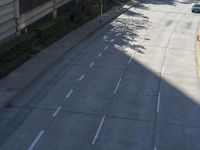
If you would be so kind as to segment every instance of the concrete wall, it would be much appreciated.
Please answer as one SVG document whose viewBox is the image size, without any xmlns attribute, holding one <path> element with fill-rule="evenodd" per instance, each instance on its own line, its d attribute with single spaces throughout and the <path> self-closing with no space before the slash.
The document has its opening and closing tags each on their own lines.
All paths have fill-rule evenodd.
<svg viewBox="0 0 200 150">
<path fill-rule="evenodd" d="M 15 4 L 14 0 L 0 0 L 0 41 L 1 41 L 12 35 L 16 33 L 16 29 L 15 14 Z"/>
<path fill-rule="evenodd" d="M 52 17 L 55 18 L 57 15 L 57 9 L 62 6 L 68 3 L 71 0 L 0 0 L 0 42 L 5 39 L 17 33 L 21 33 L 19 32 L 24 29 L 38 20 L 51 13 L 52 13 Z"/>
<path fill-rule="evenodd" d="M 23 13 L 25 13 L 35 8 L 36 8 L 41 5 L 50 1 L 52 0 L 19 0 L 20 7 L 20 11 L 21 15 Z"/>
</svg>

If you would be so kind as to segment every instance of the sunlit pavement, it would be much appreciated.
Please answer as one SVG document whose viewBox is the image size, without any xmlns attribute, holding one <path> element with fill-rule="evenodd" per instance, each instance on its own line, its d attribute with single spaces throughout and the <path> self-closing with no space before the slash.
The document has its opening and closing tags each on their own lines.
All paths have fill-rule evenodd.
<svg viewBox="0 0 200 150">
<path fill-rule="evenodd" d="M 200 150 L 200 91 L 200 81 L 197 76 L 195 49 L 195 41 L 197 28 L 200 18 L 200 14 L 191 14 L 191 9 L 192 3 L 182 3 L 170 1 L 149 1 L 139 4 L 117 18 L 112 22 L 99 30 L 86 40 L 74 48 L 74 52 L 67 54 L 64 59 L 43 78 L 28 89 L 26 94 L 20 96 L 13 106 L 1 113 L 0 131 L 0 142 L 2 150 L 85 150 Z M 46 88 L 41 85 L 46 82 L 50 82 Z M 39 87 L 41 92 L 36 92 Z"/>
</svg>

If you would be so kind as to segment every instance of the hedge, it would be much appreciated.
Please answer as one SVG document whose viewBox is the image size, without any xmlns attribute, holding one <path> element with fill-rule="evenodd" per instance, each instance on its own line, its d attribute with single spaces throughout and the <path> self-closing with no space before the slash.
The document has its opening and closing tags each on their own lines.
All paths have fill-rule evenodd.
<svg viewBox="0 0 200 150">
<path fill-rule="evenodd" d="M 65 26 L 69 19 L 69 17 L 67 16 L 60 16 L 56 18 L 56 19 L 48 21 L 42 24 L 35 29 L 35 33 L 36 31 L 38 35 L 38 39 L 40 43 L 45 41 L 46 40 L 50 37 L 51 37 L 57 33 L 62 27 L 63 29 L 63 26 Z"/>
<path fill-rule="evenodd" d="M 34 46 L 38 43 L 35 32 L 30 32 L 29 34 L 25 34 L 21 36 L 17 37 L 16 37 L 13 39 L 0 46 L 0 64 L 4 62 L 9 62 L 9 61 L 14 59 L 18 57 L 19 56 L 23 55 L 25 53 L 31 53 L 33 49 Z"/>
</svg>

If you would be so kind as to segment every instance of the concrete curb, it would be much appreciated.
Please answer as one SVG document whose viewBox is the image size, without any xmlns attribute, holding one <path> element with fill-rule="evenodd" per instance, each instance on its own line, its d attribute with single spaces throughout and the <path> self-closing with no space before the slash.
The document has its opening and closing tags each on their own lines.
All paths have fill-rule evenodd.
<svg viewBox="0 0 200 150">
<path fill-rule="evenodd" d="M 196 45 L 196 49 L 197 63 L 197 70 L 199 78 L 200 78 L 200 24 L 199 24 L 197 32 Z"/>
<path fill-rule="evenodd" d="M 129 2 L 118 7 L 122 10 L 118 12 L 113 9 L 103 15 L 108 16 L 110 17 L 106 18 L 105 17 L 103 22 L 99 23 L 99 16 L 85 24 L 76 30 L 70 33 L 61 39 L 57 42 L 47 48 L 34 57 L 14 71 L 6 77 L 0 81 L 0 109 L 1 109 L 11 104 L 16 99 L 14 98 L 20 95 L 24 93 L 22 92 L 32 84 L 48 70 L 64 55 L 65 55 L 77 45 L 85 40 L 90 36 L 109 22 L 139 3 L 141 2 L 134 1 L 130 1 L 130 5 Z M 80 38 L 80 34 L 88 28 L 90 28 L 89 32 L 84 34 Z M 31 72 L 29 68 L 36 67 L 36 71 Z M 49 59 L 44 62 L 43 59 L 44 57 Z M 63 48 L 63 41 L 65 41 L 65 48 Z M 53 51 L 53 49 L 55 50 L 56 48 L 56 55 Z M 95 28 L 90 29 L 92 27 L 90 26 L 95 26 Z M 77 39 L 77 35 L 79 35 L 79 39 Z M 71 37 L 76 37 L 75 40 Z"/>
</svg>

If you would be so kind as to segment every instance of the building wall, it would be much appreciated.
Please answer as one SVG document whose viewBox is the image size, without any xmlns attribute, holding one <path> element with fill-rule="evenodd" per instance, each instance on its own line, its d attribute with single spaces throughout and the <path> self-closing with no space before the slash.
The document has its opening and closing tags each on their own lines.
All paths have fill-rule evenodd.
<svg viewBox="0 0 200 150">
<path fill-rule="evenodd" d="M 36 8 L 41 5 L 50 1 L 52 0 L 19 0 L 20 9 L 20 13 L 22 14 L 27 12 L 35 8 Z"/>
<path fill-rule="evenodd" d="M 42 18 L 50 14 L 51 14 L 54 19 L 57 15 L 57 9 L 71 1 L 69 0 L 0 0 L 0 42 L 9 37 L 18 33 Z"/>
<path fill-rule="evenodd" d="M 16 33 L 16 29 L 15 14 L 15 5 L 14 0 L 0 0 L 0 41 L 1 41 L 12 35 Z"/>
</svg>

